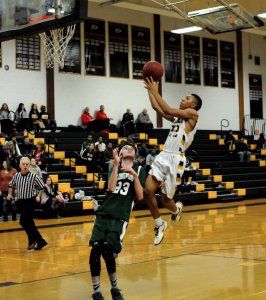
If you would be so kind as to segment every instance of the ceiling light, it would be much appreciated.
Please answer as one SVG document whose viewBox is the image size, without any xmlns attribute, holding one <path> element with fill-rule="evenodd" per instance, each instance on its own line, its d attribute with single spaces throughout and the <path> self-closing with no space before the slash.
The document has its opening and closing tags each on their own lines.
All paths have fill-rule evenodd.
<svg viewBox="0 0 266 300">
<path fill-rule="evenodd" d="M 175 28 L 171 30 L 172 33 L 179 34 L 188 33 L 198 31 L 202 31 L 203 29 L 203 28 L 196 26 L 188 26 L 190 27 Z"/>
<path fill-rule="evenodd" d="M 266 18 L 266 11 L 263 11 L 259 13 L 258 16 L 258 17 L 265 18 Z"/>
</svg>

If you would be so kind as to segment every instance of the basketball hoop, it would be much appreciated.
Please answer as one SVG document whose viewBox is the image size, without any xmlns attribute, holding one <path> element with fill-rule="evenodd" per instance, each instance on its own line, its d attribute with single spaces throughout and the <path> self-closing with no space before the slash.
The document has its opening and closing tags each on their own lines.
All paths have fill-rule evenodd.
<svg viewBox="0 0 266 300">
<path fill-rule="evenodd" d="M 44 45 L 44 49 L 45 61 L 44 65 L 48 68 L 54 68 L 55 64 L 58 64 L 62 70 L 64 67 L 64 61 L 67 47 L 69 42 L 73 36 L 75 31 L 76 24 L 74 25 L 68 26 L 66 30 L 62 28 L 55 30 L 50 30 L 50 34 L 47 35 L 45 32 L 39 34 L 41 38 Z"/>
</svg>

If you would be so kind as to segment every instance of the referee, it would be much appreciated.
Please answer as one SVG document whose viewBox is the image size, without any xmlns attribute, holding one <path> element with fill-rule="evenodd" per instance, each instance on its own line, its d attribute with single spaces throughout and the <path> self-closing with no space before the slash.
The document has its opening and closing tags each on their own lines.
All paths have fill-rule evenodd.
<svg viewBox="0 0 266 300">
<path fill-rule="evenodd" d="M 29 158 L 23 156 L 20 160 L 20 164 L 21 172 L 15 174 L 9 184 L 9 188 L 8 193 L 7 200 L 13 199 L 12 194 L 13 190 L 17 187 L 19 203 L 21 207 L 20 224 L 27 234 L 29 243 L 28 250 L 39 250 L 48 244 L 42 237 L 36 227 L 33 218 L 33 214 L 36 202 L 40 202 L 40 193 L 44 188 L 44 184 L 41 178 L 35 174 L 31 172 L 29 172 L 30 162 Z M 37 242 L 37 246 L 35 246 Z"/>
</svg>

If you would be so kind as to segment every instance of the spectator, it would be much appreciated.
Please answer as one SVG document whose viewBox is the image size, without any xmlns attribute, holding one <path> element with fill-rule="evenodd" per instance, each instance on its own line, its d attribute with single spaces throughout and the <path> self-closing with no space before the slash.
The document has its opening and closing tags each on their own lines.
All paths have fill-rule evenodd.
<svg viewBox="0 0 266 300">
<path fill-rule="evenodd" d="M 186 184 L 189 185 L 193 185 L 198 184 L 195 182 L 196 172 L 197 168 L 191 163 L 188 157 L 186 157 L 186 165 L 184 169 L 184 173 L 182 177 L 182 183 L 183 185 L 186 180 Z M 192 177 L 191 182 L 189 182 L 189 178 Z"/>
<path fill-rule="evenodd" d="M 135 145 L 135 141 L 133 140 L 132 135 L 128 135 L 127 138 L 127 142 L 131 144 Z"/>
<path fill-rule="evenodd" d="M 40 196 L 41 200 L 41 204 L 44 205 L 44 212 L 47 218 L 48 217 L 53 217 L 59 219 L 63 218 L 62 217 L 58 215 L 59 207 L 59 203 L 60 197 L 57 193 L 56 189 L 52 181 L 52 179 L 51 177 L 47 177 L 45 187 Z"/>
<path fill-rule="evenodd" d="M 24 125 L 29 125 L 30 122 L 31 124 L 31 120 L 30 120 L 27 112 L 23 103 L 20 103 L 15 113 L 15 120 L 14 122 L 17 126 L 18 124 L 18 131 L 23 131 L 24 129 Z M 28 124 L 20 124 L 22 119 L 27 119 L 28 123 L 27 121 Z"/>
<path fill-rule="evenodd" d="M 107 147 L 104 152 L 105 164 L 109 165 L 108 166 L 108 171 L 110 171 L 114 164 L 113 151 L 112 143 L 110 141 L 107 145 Z"/>
<path fill-rule="evenodd" d="M 43 122 L 40 118 L 40 115 L 36 104 L 32 103 L 31 108 L 29 115 L 29 116 L 32 121 L 33 125 L 38 125 L 38 126 L 40 129 L 41 130 L 45 128 L 45 126 Z"/>
<path fill-rule="evenodd" d="M 46 166 L 45 155 L 45 145 L 42 141 L 38 141 L 36 147 L 37 148 L 33 150 L 32 157 L 35 158 L 37 164 L 40 168 L 43 172 L 44 171 Z"/>
<path fill-rule="evenodd" d="M 156 148 L 152 148 L 151 151 L 151 153 L 147 155 L 145 163 L 145 168 L 147 175 L 150 170 L 151 168 L 151 166 L 157 155 L 156 154 L 157 151 Z"/>
<path fill-rule="evenodd" d="M 16 203 L 14 199 L 8 201 L 6 198 L 8 194 L 8 185 L 14 175 L 18 171 L 14 168 L 12 168 L 11 164 L 8 160 L 3 162 L 3 170 L 1 170 L 0 177 L 0 196 L 2 196 L 3 202 L 3 211 L 4 221 L 8 221 L 8 207 L 10 203 L 12 207 L 12 220 L 16 222 L 16 218 L 17 208 Z M 12 194 L 13 198 L 15 198 L 14 194 L 13 196 Z"/>
<path fill-rule="evenodd" d="M 105 112 L 104 113 L 105 108 L 104 105 L 101 105 L 100 108 L 101 109 L 97 112 L 96 117 L 97 120 L 101 120 L 100 130 L 98 130 L 104 133 L 109 133 L 110 121 L 111 120 L 113 120 L 113 118 L 108 118 Z"/>
<path fill-rule="evenodd" d="M 226 136 L 224 140 L 225 145 L 229 145 L 229 150 L 233 150 L 232 149 L 233 144 L 237 143 L 235 141 L 235 137 L 233 135 L 233 131 L 231 130 L 230 129 Z"/>
<path fill-rule="evenodd" d="M 92 139 L 92 135 L 88 135 L 87 140 L 83 142 L 81 150 L 81 152 L 85 150 L 86 149 L 87 149 L 88 144 L 93 143 L 94 145 L 94 141 Z"/>
<path fill-rule="evenodd" d="M 128 135 L 136 132 L 135 127 L 134 115 L 131 113 L 131 109 L 129 108 L 128 108 L 126 113 L 124 114 L 122 119 L 121 126 L 123 126 L 124 130 L 124 135 L 126 136 Z"/>
<path fill-rule="evenodd" d="M 17 155 L 20 156 L 22 156 L 17 142 L 16 139 L 16 135 L 15 133 L 11 133 L 8 137 L 7 141 L 5 142 L 5 146 L 7 142 L 10 141 L 12 142 Z"/>
<path fill-rule="evenodd" d="M 99 143 L 100 144 L 102 145 L 102 149 L 103 151 L 107 148 L 106 147 L 105 143 L 103 143 L 103 138 L 101 137 L 99 137 L 97 142 L 95 144 L 96 147 Z"/>
<path fill-rule="evenodd" d="M 262 149 L 264 149 L 265 140 L 264 135 L 265 134 L 261 133 L 258 140 L 257 145 L 257 150 L 260 151 Z"/>
<path fill-rule="evenodd" d="M 146 143 L 143 141 L 138 149 L 137 153 L 139 156 L 138 161 L 140 165 L 145 165 L 145 160 L 147 156 L 149 153 L 149 152 L 146 146 Z"/>
<path fill-rule="evenodd" d="M 48 112 L 46 112 L 46 107 L 45 105 L 41 105 L 40 107 L 41 111 L 39 114 L 39 120 L 41 120 L 44 124 L 44 125 L 47 130 L 44 130 L 44 132 L 51 132 L 49 131 L 56 132 L 60 132 L 60 130 L 57 130 L 57 125 L 56 120 L 52 119 L 51 120 Z"/>
<path fill-rule="evenodd" d="M 100 131 L 99 128 L 101 124 L 101 121 L 99 120 L 94 120 L 94 119 L 90 113 L 89 114 L 90 110 L 89 107 L 86 107 L 83 114 L 82 115 L 81 120 L 83 125 L 87 127 L 87 131 L 92 133 Z"/>
<path fill-rule="evenodd" d="M 144 107 L 143 112 L 139 113 L 137 120 L 136 120 L 138 132 L 145 132 L 143 133 L 152 132 L 153 130 L 153 125 L 151 120 L 150 119 L 149 115 L 147 113 L 147 108 L 145 108 Z"/>
<path fill-rule="evenodd" d="M 95 170 L 96 172 L 100 172 L 103 173 L 104 165 L 105 161 L 104 154 L 102 146 L 102 144 L 98 144 L 96 145 L 95 160 Z"/>
<path fill-rule="evenodd" d="M 248 151 L 248 147 L 247 144 L 244 143 L 244 138 L 241 138 L 239 142 L 236 145 L 236 149 L 235 147 L 234 153 L 239 156 L 239 160 L 242 162 L 244 161 L 244 157 L 246 157 L 246 160 L 249 161 L 250 161 L 251 157 L 251 153 L 252 152 Z"/>
<path fill-rule="evenodd" d="M 23 157 L 29 157 L 29 159 L 32 155 L 33 150 L 34 148 L 34 146 L 31 142 L 30 144 L 30 140 L 29 136 L 24 136 L 24 139 L 22 145 L 20 146 L 20 150 Z"/>
<path fill-rule="evenodd" d="M 13 168 L 17 169 L 18 167 L 18 154 L 14 145 L 12 141 L 9 141 L 5 143 L 5 152 L 4 150 L 5 155 L 5 159 L 10 161 L 11 164 Z"/>
<path fill-rule="evenodd" d="M 94 172 L 94 168 L 95 152 L 94 144 L 93 143 L 89 143 L 91 144 L 88 144 L 87 149 L 84 150 L 81 154 L 81 158 L 85 160 L 86 160 L 87 169 L 87 173 L 92 173 Z"/>
<path fill-rule="evenodd" d="M 8 105 L 5 103 L 4 103 L 1 108 L 0 111 L 0 134 L 1 132 L 9 135 L 9 134 L 13 132 L 13 124 L 10 111 L 9 110 Z M 2 136 L 4 136 L 3 134 Z"/>
<path fill-rule="evenodd" d="M 29 171 L 37 175 L 42 178 L 42 174 L 41 170 L 37 164 L 36 165 L 36 161 L 35 158 L 31 158 L 31 163 L 29 169 Z"/>
</svg>

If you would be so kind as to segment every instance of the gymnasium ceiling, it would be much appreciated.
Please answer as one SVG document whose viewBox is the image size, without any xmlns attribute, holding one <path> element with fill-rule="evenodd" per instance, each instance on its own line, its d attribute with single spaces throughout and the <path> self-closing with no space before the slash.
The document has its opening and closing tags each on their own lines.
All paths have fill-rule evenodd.
<svg viewBox="0 0 266 300">
<path fill-rule="evenodd" d="M 150 0 L 130 0 L 118 3 L 113 5 L 118 7 L 130 9 L 154 14 L 158 14 L 163 16 L 174 17 L 172 18 L 182 19 L 186 22 L 183 18 L 176 13 L 165 8 Z M 187 13 L 190 11 L 205 9 L 211 7 L 222 6 L 214 0 L 192 0 L 192 1 L 176 5 L 178 8 Z M 266 11 L 266 0 L 224 0 L 228 4 L 238 3 L 242 6 L 252 14 L 256 16 L 261 10 Z M 248 29 L 244 31 L 248 32 L 265 36 L 266 34 L 266 26 L 258 28 L 258 30 L 254 29 Z M 89 0 L 90 2 L 94 2 L 99 4 L 107 2 L 109 0 Z M 172 3 L 182 1 L 180 0 L 168 0 Z M 161 3 L 162 3 L 162 0 L 155 0 Z M 266 23 L 266 19 L 260 19 Z"/>
</svg>

